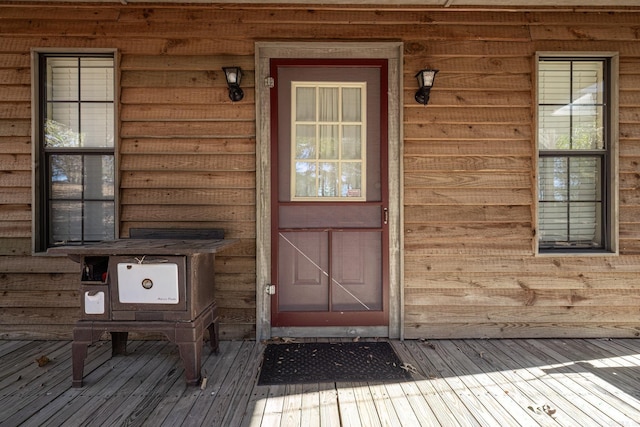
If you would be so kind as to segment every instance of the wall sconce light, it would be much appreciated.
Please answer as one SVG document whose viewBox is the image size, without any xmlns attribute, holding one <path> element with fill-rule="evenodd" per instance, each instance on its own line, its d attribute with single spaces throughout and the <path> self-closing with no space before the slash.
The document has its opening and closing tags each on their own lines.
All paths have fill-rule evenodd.
<svg viewBox="0 0 640 427">
<path fill-rule="evenodd" d="M 435 77 L 439 70 L 423 69 L 417 73 L 415 77 L 417 78 L 419 87 L 415 95 L 415 100 L 420 104 L 427 105 L 429 101 L 430 91 L 434 83 Z"/>
<path fill-rule="evenodd" d="M 233 66 L 235 67 L 224 67 L 222 68 L 225 74 L 226 81 L 229 89 L 229 98 L 234 102 L 242 100 L 244 96 L 244 94 L 240 86 L 242 75 L 242 71 L 240 67 Z"/>
</svg>

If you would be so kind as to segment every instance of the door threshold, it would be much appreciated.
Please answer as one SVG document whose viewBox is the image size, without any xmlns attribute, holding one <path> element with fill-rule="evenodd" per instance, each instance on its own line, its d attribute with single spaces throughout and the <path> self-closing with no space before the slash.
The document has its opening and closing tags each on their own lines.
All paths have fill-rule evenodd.
<svg viewBox="0 0 640 427">
<path fill-rule="evenodd" d="M 331 338 L 340 338 L 377 337 L 384 338 L 389 337 L 389 330 L 388 326 L 365 326 L 361 327 L 351 326 L 345 327 L 271 327 L 271 338 L 278 337 L 310 338 L 314 337 Z"/>
</svg>

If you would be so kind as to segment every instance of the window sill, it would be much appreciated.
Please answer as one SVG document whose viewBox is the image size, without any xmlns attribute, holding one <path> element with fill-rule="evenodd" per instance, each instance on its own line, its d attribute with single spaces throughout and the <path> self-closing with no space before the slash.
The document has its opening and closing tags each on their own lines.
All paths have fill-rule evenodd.
<svg viewBox="0 0 640 427">
<path fill-rule="evenodd" d="M 541 252 L 539 251 L 534 255 L 537 257 L 600 257 L 613 256 L 617 256 L 620 254 L 618 252 L 602 250 L 601 251 L 587 250 L 553 250 L 549 251 L 545 251 Z"/>
</svg>

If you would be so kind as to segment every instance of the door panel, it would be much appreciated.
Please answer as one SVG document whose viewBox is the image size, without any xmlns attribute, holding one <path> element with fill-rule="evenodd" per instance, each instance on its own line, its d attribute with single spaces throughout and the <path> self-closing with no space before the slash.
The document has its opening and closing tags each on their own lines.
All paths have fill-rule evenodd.
<svg viewBox="0 0 640 427">
<path fill-rule="evenodd" d="M 359 232 L 332 232 L 332 272 L 331 309 L 335 311 L 378 311 L 383 309 L 382 298 L 382 262 L 381 258 L 382 244 L 381 233 L 377 231 Z"/>
<path fill-rule="evenodd" d="M 383 212 L 380 208 L 379 204 L 372 205 L 354 204 L 347 206 L 332 204 L 326 205 L 314 205 L 311 210 L 309 203 L 300 205 L 281 205 L 278 212 L 279 214 L 280 228 L 302 228 L 309 227 L 311 223 L 315 227 L 350 228 L 374 228 L 379 227 L 382 222 L 382 218 Z"/>
<path fill-rule="evenodd" d="M 272 326 L 359 326 L 388 325 L 388 227 L 385 221 L 388 200 L 386 124 L 380 118 L 386 116 L 386 60 L 278 60 L 271 61 L 271 72 L 277 86 L 272 92 L 272 186 L 274 190 L 272 212 L 272 281 L 276 286 L 276 293 L 272 298 Z"/>
<path fill-rule="evenodd" d="M 281 232 L 279 236 L 279 271 L 278 294 L 279 310 L 288 312 L 303 311 L 327 311 L 329 306 L 328 277 L 329 266 L 328 249 L 328 232 Z"/>
</svg>

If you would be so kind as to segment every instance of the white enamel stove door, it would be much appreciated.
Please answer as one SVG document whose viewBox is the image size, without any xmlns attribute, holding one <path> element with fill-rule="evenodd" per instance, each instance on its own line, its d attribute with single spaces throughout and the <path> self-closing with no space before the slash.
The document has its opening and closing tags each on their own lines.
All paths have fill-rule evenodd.
<svg viewBox="0 0 640 427">
<path fill-rule="evenodd" d="M 178 265 L 173 263 L 151 264 L 118 263 L 117 267 L 119 302 L 124 303 L 169 304 L 178 304 L 179 300 L 178 281 Z"/>
</svg>

